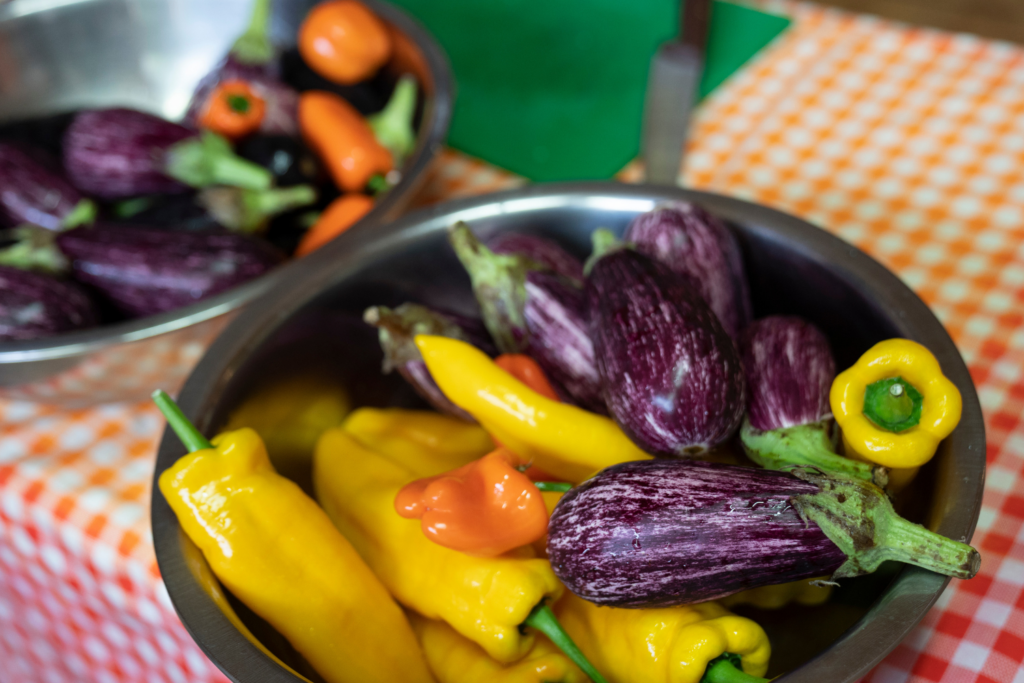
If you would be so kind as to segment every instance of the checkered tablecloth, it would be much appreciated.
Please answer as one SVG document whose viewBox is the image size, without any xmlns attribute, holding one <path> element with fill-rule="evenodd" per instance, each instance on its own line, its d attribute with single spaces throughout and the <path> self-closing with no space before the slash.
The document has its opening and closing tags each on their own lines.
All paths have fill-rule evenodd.
<svg viewBox="0 0 1024 683">
<path fill-rule="evenodd" d="M 932 307 L 954 337 L 979 389 L 988 435 L 988 476 L 981 518 L 973 543 L 983 552 L 982 572 L 972 581 L 954 581 L 924 621 L 868 678 L 868 682 L 1024 683 L 1024 243 L 1024 49 L 1009 44 L 905 26 L 802 4 L 767 2 L 761 8 L 795 17 L 792 28 L 702 104 L 687 159 L 686 184 L 765 203 L 802 216 L 864 249 L 895 271 Z M 148 520 L 149 481 L 162 420 L 148 404 L 63 412 L 31 403 L 0 402 L 0 683 L 225 681 L 189 637 L 173 612 L 155 564 Z M 419 203 L 518 185 L 523 180 L 450 151 L 438 164 Z"/>
</svg>

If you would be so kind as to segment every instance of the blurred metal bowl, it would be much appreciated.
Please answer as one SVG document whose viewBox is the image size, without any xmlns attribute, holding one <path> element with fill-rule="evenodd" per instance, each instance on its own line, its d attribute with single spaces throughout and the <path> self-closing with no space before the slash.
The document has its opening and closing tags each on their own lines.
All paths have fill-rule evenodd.
<svg viewBox="0 0 1024 683">
<path fill-rule="evenodd" d="M 374 330 L 361 323 L 361 313 L 368 305 L 418 301 L 472 314 L 475 307 L 467 276 L 446 243 L 445 228 L 462 219 L 483 236 L 509 230 L 542 234 L 556 239 L 580 257 L 588 254 L 590 231 L 603 225 L 621 234 L 632 217 L 670 199 L 692 200 L 728 220 L 741 242 L 756 315 L 796 314 L 812 321 L 827 334 L 840 367 L 847 367 L 875 342 L 897 336 L 918 340 L 932 350 L 963 396 L 963 421 L 897 502 L 905 515 L 946 536 L 965 541 L 971 538 L 980 509 L 985 467 L 985 440 L 982 416 L 972 380 L 954 344 L 927 306 L 892 273 L 853 246 L 792 216 L 734 199 L 699 192 L 606 183 L 530 186 L 526 189 L 436 206 L 405 217 L 373 234 L 349 235 L 336 261 L 310 267 L 240 316 L 211 347 L 185 385 L 179 401 L 186 414 L 209 436 L 222 429 L 232 411 L 273 375 L 287 377 L 311 371 L 346 382 L 357 405 L 415 405 L 415 397 L 399 378 L 379 374 L 381 356 Z M 844 581 L 828 604 L 770 612 L 736 608 L 763 624 L 773 642 L 772 676 L 783 673 L 786 683 L 853 683 L 891 651 L 923 617 L 950 580 L 935 573 L 894 564 L 870 576 Z M 168 430 L 161 443 L 154 475 L 152 520 L 157 559 L 170 596 L 182 620 L 201 648 L 232 680 L 241 683 L 295 683 L 298 679 L 274 662 L 234 628 L 201 585 L 203 560 L 154 484 L 161 473 L 185 453 L 178 439 Z M 299 671 L 308 671 L 282 638 L 238 604 L 248 627 L 276 654 Z"/>
<path fill-rule="evenodd" d="M 122 105 L 147 110 L 175 120 L 183 114 L 195 85 L 223 57 L 247 23 L 251 0 L 11 0 L 0 4 L 0 123 L 89 107 Z M 332 244 L 303 259 L 290 262 L 264 276 L 222 294 L 164 314 L 40 340 L 0 344 L 0 396 L 45 402 L 73 408 L 115 401 L 143 400 L 156 386 L 175 392 L 207 346 L 241 306 L 295 278 L 300 272 L 329 263 L 341 253 L 337 244 Z M 444 53 L 424 29 L 396 8 L 376 0 L 362 0 L 408 41 L 426 99 L 416 149 L 402 168 L 402 179 L 361 222 L 362 230 L 397 215 L 414 194 L 446 136 L 452 111 L 453 79 Z M 276 0 L 271 35 L 282 46 L 294 45 L 297 27 L 315 0 Z"/>
</svg>

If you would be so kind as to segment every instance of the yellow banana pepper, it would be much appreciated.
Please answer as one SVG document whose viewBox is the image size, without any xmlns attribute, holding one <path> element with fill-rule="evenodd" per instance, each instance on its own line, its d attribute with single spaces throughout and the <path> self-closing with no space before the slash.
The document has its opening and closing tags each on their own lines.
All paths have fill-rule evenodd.
<svg viewBox="0 0 1024 683">
<path fill-rule="evenodd" d="M 438 336 L 418 335 L 415 340 L 431 375 L 444 393 L 451 401 L 471 414 L 493 436 L 525 461 L 531 461 L 539 468 L 569 482 L 577 483 L 588 478 L 600 470 L 618 463 L 652 458 L 630 440 L 612 420 L 568 404 L 558 402 L 540 395 L 499 367 L 485 354 L 466 342 Z"/>
<path fill-rule="evenodd" d="M 494 659 L 505 664 L 523 658 L 533 645 L 534 634 L 524 635 L 519 628 L 542 599 L 559 597 L 563 589 L 546 560 L 536 558 L 532 548 L 522 548 L 517 556 L 475 557 L 435 544 L 423 534 L 419 521 L 401 518 L 394 509 L 394 499 L 401 488 L 418 477 L 416 472 L 364 447 L 343 429 L 335 428 L 323 433 L 314 455 L 314 486 L 321 505 L 338 528 L 347 537 L 400 603 L 424 616 L 445 621 L 459 633 L 478 644 Z"/>
<path fill-rule="evenodd" d="M 217 578 L 239 599 L 289 640 L 328 683 L 412 681 L 427 683 L 433 680 L 409 623 L 389 593 L 323 511 L 295 483 L 275 473 L 259 435 L 247 428 L 219 435 L 211 445 L 192 427 L 165 393 L 154 396 L 173 427 L 191 452 L 161 474 L 158 486 L 190 539 L 199 547 Z"/>
<path fill-rule="evenodd" d="M 714 602 L 668 608 L 646 609 L 628 609 L 597 606 L 567 593 L 555 609 L 566 630 L 591 662 L 614 682 L 643 681 L 647 683 L 700 683 L 711 661 L 726 653 L 740 656 L 743 673 L 762 677 L 767 670 L 771 650 L 767 636 L 761 627 L 749 619 L 732 614 Z"/>
<path fill-rule="evenodd" d="M 396 409 L 360 408 L 349 415 L 341 426 L 364 446 L 414 471 L 418 477 L 435 476 L 462 466 L 491 452 L 495 447 L 492 439 L 482 427 L 452 417 L 429 411 Z"/>
<path fill-rule="evenodd" d="M 831 594 L 832 587 L 828 585 L 817 584 L 805 579 L 798 581 L 760 587 L 740 592 L 718 600 L 725 608 L 741 604 L 748 604 L 761 609 L 777 609 L 794 602 L 798 604 L 810 606 L 821 604 L 827 601 Z M 820 580 L 827 580 L 829 577 L 821 577 Z"/>
<path fill-rule="evenodd" d="M 503 665 L 492 659 L 476 644 L 460 635 L 445 622 L 427 619 L 411 612 L 409 617 L 433 673 L 441 683 L 587 683 L 590 679 L 545 637 L 538 635 L 533 646 L 520 661 L 508 665 Z"/>
<path fill-rule="evenodd" d="M 873 346 L 851 367 L 835 378 L 830 394 L 831 409 L 841 429 L 848 455 L 895 469 L 917 468 L 932 458 L 940 441 L 950 434 L 960 420 L 962 405 L 960 394 L 955 385 L 942 374 L 938 361 L 925 346 L 906 339 L 889 339 Z M 901 473 L 890 474 L 899 480 Z"/>
</svg>

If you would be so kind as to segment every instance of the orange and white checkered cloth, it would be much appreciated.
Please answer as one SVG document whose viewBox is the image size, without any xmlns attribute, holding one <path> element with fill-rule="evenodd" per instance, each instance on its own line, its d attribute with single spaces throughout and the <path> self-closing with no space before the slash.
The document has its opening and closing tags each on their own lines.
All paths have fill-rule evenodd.
<svg viewBox="0 0 1024 683">
<path fill-rule="evenodd" d="M 866 680 L 872 683 L 1024 683 L 1024 344 L 1024 48 L 827 10 L 812 5 L 768 0 L 760 7 L 795 17 L 793 27 L 701 105 L 687 159 L 686 184 L 768 204 L 803 217 L 852 242 L 890 267 L 926 300 L 954 336 L 978 387 L 988 431 L 988 474 L 983 510 L 973 542 L 983 553 L 982 572 L 972 581 L 954 581 L 921 625 Z M 161 420 L 151 406 L 114 406 L 68 413 L 24 402 L 0 402 L 0 683 L 225 681 L 190 639 L 173 611 L 155 565 L 148 516 L 149 485 Z M 523 180 L 458 154 L 446 153 L 423 192 L 421 203 L 515 186 Z"/>
</svg>

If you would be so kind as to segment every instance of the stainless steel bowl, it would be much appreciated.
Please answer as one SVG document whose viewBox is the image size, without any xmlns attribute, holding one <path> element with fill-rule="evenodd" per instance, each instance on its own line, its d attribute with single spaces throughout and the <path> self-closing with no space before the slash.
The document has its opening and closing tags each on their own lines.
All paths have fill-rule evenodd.
<svg viewBox="0 0 1024 683">
<path fill-rule="evenodd" d="M 442 205 L 410 215 L 376 232 L 342 237 L 337 259 L 292 275 L 275 294 L 243 312 L 211 347 L 185 385 L 179 403 L 204 433 L 215 434 L 239 402 L 269 377 L 315 371 L 347 381 L 358 404 L 397 405 L 417 400 L 399 378 L 379 375 L 380 354 L 374 332 L 359 322 L 365 306 L 414 300 L 468 312 L 475 309 L 467 277 L 447 245 L 444 228 L 461 219 L 485 236 L 510 229 L 555 237 L 580 257 L 588 253 L 590 231 L 603 225 L 621 233 L 633 217 L 668 199 L 693 200 L 729 221 L 741 242 L 757 316 L 779 313 L 802 315 L 824 329 L 842 368 L 849 365 L 875 342 L 895 335 L 915 339 L 930 348 L 963 396 L 963 420 L 899 502 L 905 515 L 946 536 L 965 541 L 971 538 L 980 508 L 985 466 L 985 440 L 981 411 L 970 375 L 948 334 L 922 301 L 883 266 L 852 246 L 790 215 L 730 198 L 684 190 L 598 183 L 540 186 Z M 891 566 L 871 576 L 845 581 L 828 605 L 769 612 L 745 611 L 766 627 L 774 647 L 772 675 L 785 672 L 786 683 L 853 683 L 884 657 L 921 620 L 949 580 L 915 567 Z M 241 683 L 297 681 L 234 629 L 200 586 L 187 560 L 198 555 L 156 487 L 155 479 L 185 451 L 173 433 L 165 432 L 156 463 L 152 505 L 153 534 L 161 573 L 180 617 L 201 648 L 233 680 Z M 250 614 L 246 622 L 273 649 L 281 638 Z M 278 655 L 300 667 L 286 646 Z"/>
<path fill-rule="evenodd" d="M 182 115 L 196 83 L 225 55 L 235 37 L 246 27 L 251 0 L 12 0 L 0 4 L 0 122 L 88 107 L 123 105 L 146 110 L 174 119 Z M 164 314 L 41 340 L 0 344 L 0 396 L 40 401 L 72 408 L 107 402 L 144 399 L 156 386 L 175 392 L 209 343 L 240 308 L 262 294 L 277 289 L 303 271 L 324 266 L 342 253 L 333 243 L 304 259 L 293 261 L 260 278 L 210 299 Z M 453 80 L 445 55 L 435 41 L 402 11 L 377 0 L 363 1 L 409 41 L 426 97 L 416 148 L 402 169 L 402 178 L 354 231 L 371 230 L 374 223 L 397 216 L 419 186 L 447 134 L 453 98 Z M 294 44 L 297 27 L 315 0 L 276 0 L 271 35 L 282 46 Z"/>
</svg>

